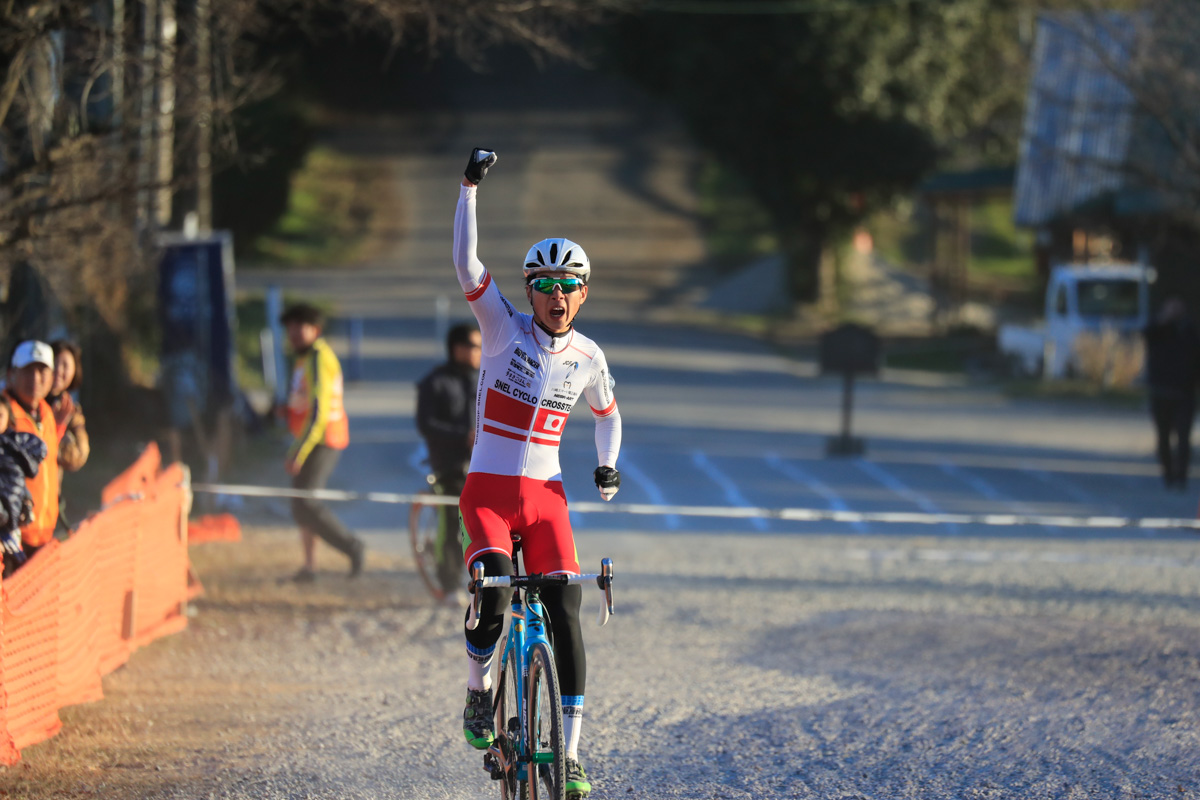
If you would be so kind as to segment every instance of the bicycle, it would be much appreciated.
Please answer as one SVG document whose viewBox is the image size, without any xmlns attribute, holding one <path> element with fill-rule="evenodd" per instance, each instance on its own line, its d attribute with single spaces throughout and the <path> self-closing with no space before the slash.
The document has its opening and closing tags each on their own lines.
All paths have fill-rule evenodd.
<svg viewBox="0 0 1200 800">
<path fill-rule="evenodd" d="M 503 800 L 569 800 L 565 794 L 565 746 L 563 738 L 562 706 L 548 623 L 540 599 L 541 588 L 593 582 L 605 593 L 598 620 L 602 627 L 612 613 L 613 566 L 610 558 L 603 558 L 599 574 L 544 576 L 540 574 L 486 577 L 481 562 L 474 563 L 468 588 L 472 595 L 467 627 L 477 627 L 482 588 L 513 588 L 512 612 L 500 662 L 494 702 L 495 740 L 484 755 L 484 765 L 493 780 L 500 781 Z M 514 540 L 513 563 L 519 569 L 519 540 Z M 532 764 L 536 778 L 530 778 Z"/>
<path fill-rule="evenodd" d="M 409 522 L 410 540 L 417 572 L 435 601 L 442 601 L 448 593 L 444 583 L 444 573 L 461 574 L 461 545 L 450 547 L 447 555 L 446 550 L 450 543 L 443 538 L 453 538 L 457 543 L 457 530 L 450 531 L 450 515 L 445 512 L 451 504 L 414 501 L 410 507 Z M 430 474 L 425 477 L 430 488 L 420 494 L 431 497 L 446 497 L 445 491 L 438 482 L 436 476 Z"/>
</svg>

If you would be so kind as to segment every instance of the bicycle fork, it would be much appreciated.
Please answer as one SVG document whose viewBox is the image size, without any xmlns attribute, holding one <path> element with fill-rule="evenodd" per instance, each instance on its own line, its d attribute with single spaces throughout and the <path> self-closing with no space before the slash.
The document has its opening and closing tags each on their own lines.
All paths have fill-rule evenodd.
<svg viewBox="0 0 1200 800">
<path fill-rule="evenodd" d="M 515 770 L 517 781 L 528 780 L 528 763 L 538 761 L 536 752 L 527 752 L 537 744 L 526 741 L 529 713 L 538 711 L 529 709 L 526 694 L 529 675 L 528 648 L 536 642 L 549 642 L 543 618 L 543 609 L 536 591 L 529 592 L 525 603 L 520 598 L 520 589 L 512 597 L 510 629 L 501 663 L 512 664 L 512 674 L 505 676 L 506 684 L 502 689 L 502 694 L 508 691 L 507 681 L 515 681 L 516 731 L 511 726 L 512 717 L 498 721 L 502 727 L 503 736 L 498 736 L 485 753 L 485 766 L 493 780 L 500 780 Z M 506 708 L 506 716 L 512 711 Z"/>
</svg>

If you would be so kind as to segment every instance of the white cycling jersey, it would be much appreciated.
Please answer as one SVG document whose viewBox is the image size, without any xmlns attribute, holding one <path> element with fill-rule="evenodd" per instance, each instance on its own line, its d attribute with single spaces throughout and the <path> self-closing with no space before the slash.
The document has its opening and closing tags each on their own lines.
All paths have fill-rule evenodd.
<svg viewBox="0 0 1200 800">
<path fill-rule="evenodd" d="M 615 468 L 621 440 L 621 422 L 604 353 L 595 342 L 574 330 L 554 337 L 539 327 L 530 314 L 517 312 L 502 294 L 477 256 L 476 187 L 462 187 L 456 211 L 453 258 L 459 282 L 479 323 L 483 349 L 477 398 L 476 437 L 469 472 L 526 477 L 539 480 L 561 480 L 558 451 L 567 416 L 581 395 L 587 399 L 596 423 L 596 444 L 599 464 Z"/>
</svg>

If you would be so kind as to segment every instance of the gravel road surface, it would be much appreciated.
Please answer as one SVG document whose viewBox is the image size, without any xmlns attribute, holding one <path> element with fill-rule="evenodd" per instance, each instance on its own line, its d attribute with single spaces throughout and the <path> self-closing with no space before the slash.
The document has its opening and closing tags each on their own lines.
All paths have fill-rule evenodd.
<svg viewBox="0 0 1200 800">
<path fill-rule="evenodd" d="M 584 596 L 590 684 L 581 752 L 600 798 L 1189 798 L 1200 785 L 1200 560 L 1191 540 L 966 539 L 587 530 L 578 541 L 585 565 L 610 555 L 617 564 L 617 614 L 603 630 L 593 623 L 599 592 Z M 0 772 L 0 793 L 29 798 L 110 796 L 160 798 L 475 798 L 499 796 L 458 729 L 464 673 L 460 611 L 429 605 L 405 557 L 375 554 L 362 583 L 345 581 L 331 553 L 314 588 L 277 583 L 295 557 L 294 531 L 250 528 L 245 543 L 195 549 L 208 592 L 188 630 L 138 653 L 127 667 L 107 678 L 104 702 L 67 710 L 61 735 L 27 751 L 24 766 Z"/>
</svg>

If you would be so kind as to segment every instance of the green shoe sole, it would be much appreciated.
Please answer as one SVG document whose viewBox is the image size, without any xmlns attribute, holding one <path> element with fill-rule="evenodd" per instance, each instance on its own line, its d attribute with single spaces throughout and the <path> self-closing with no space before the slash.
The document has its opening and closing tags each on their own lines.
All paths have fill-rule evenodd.
<svg viewBox="0 0 1200 800">
<path fill-rule="evenodd" d="M 492 745 L 494 741 L 494 735 L 478 736 L 469 731 L 465 730 L 463 732 L 467 743 L 476 749 L 481 750 L 486 749 Z"/>
</svg>

